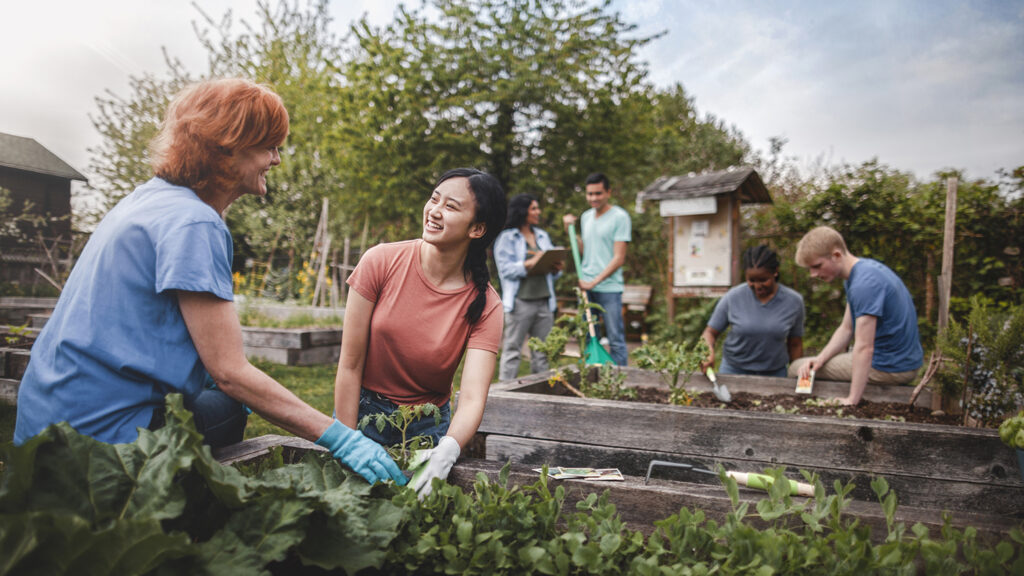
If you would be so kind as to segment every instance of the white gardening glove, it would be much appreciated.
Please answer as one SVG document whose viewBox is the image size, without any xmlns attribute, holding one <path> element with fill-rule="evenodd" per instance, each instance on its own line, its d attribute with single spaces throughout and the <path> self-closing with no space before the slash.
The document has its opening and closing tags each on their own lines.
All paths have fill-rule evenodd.
<svg viewBox="0 0 1024 576">
<path fill-rule="evenodd" d="M 421 500 L 431 493 L 433 479 L 438 478 L 443 480 L 447 478 L 451 468 L 459 457 L 461 450 L 457 441 L 452 436 L 444 436 L 435 448 L 425 451 L 423 458 L 422 468 L 415 473 L 409 486 L 416 491 L 418 496 Z"/>
</svg>

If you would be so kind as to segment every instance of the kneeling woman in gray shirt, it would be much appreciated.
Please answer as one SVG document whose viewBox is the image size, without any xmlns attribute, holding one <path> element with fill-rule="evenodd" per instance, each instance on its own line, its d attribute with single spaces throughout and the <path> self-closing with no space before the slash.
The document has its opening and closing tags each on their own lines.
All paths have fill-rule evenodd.
<svg viewBox="0 0 1024 576">
<path fill-rule="evenodd" d="M 716 305 L 711 318 L 702 335 L 710 350 L 708 358 L 701 366 L 702 373 L 715 362 L 714 347 L 719 335 L 731 327 L 725 341 L 719 373 L 786 377 L 788 362 L 801 357 L 803 353 L 803 339 L 805 310 L 802 295 L 778 282 L 779 259 L 776 253 L 767 246 L 762 245 L 746 250 L 743 255 L 746 283 L 731 288 Z"/>
</svg>

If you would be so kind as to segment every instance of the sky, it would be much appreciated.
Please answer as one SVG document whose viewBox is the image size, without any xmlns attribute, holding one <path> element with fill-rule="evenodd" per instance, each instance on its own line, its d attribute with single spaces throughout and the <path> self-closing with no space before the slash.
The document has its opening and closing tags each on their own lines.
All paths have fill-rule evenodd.
<svg viewBox="0 0 1024 576">
<path fill-rule="evenodd" d="M 965 170 L 967 178 L 997 179 L 997 171 L 1024 165 L 1024 1 L 868 0 L 833 2 L 814 0 L 613 0 L 612 6 L 643 35 L 663 34 L 644 48 L 639 57 L 649 64 L 650 81 L 661 88 L 681 83 L 701 114 L 710 114 L 739 130 L 756 150 L 767 151 L 771 137 L 786 138 L 785 156 L 801 168 L 876 160 L 925 180 L 948 168 Z M 129 96 L 129 77 L 150 73 L 162 76 L 167 71 L 163 49 L 197 76 L 206 70 L 206 55 L 192 27 L 202 15 L 186 0 L 0 0 L 0 132 L 33 138 L 87 176 L 91 148 L 101 141 L 88 116 L 98 111 L 94 98 L 110 94 Z M 330 8 L 336 33 L 343 35 L 352 21 L 365 14 L 372 25 L 392 21 L 396 0 L 333 0 Z M 230 9 L 236 18 L 256 22 L 256 0 L 202 0 L 203 11 L 217 19 Z"/>
</svg>

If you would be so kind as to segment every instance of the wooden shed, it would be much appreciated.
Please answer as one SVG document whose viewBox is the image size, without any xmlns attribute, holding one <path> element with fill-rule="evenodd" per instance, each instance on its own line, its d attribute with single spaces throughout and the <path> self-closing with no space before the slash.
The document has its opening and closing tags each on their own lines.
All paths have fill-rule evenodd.
<svg viewBox="0 0 1024 576">
<path fill-rule="evenodd" d="M 59 237 L 66 243 L 71 240 L 71 181 L 87 181 L 84 176 L 34 139 L 0 133 L 0 196 L 4 199 L 0 206 L 0 219 L 9 223 L 16 217 L 24 214 L 41 217 L 31 222 L 22 220 L 16 223 L 17 230 L 0 230 L 0 281 L 36 282 L 36 276 L 32 269 L 46 261 L 45 253 L 38 242 L 39 235 L 52 244 Z"/>
<path fill-rule="evenodd" d="M 740 212 L 740 204 L 772 203 L 771 196 L 755 169 L 749 166 L 696 175 L 670 176 L 658 178 L 637 195 L 637 211 L 643 211 L 645 202 L 657 202 L 668 232 L 668 265 L 671 272 L 665 286 L 669 317 L 674 317 L 675 299 L 682 297 L 713 297 L 722 295 L 732 286 L 742 282 L 742 272 L 740 267 L 742 227 Z"/>
</svg>

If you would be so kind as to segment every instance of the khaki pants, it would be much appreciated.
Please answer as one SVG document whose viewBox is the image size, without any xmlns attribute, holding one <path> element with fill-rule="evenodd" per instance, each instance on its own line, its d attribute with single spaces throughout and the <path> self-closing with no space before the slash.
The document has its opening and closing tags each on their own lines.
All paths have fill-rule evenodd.
<svg viewBox="0 0 1024 576">
<path fill-rule="evenodd" d="M 814 373 L 816 379 L 848 382 L 852 380 L 852 374 L 853 354 L 848 352 L 836 355 Z M 868 383 L 888 385 L 907 384 L 913 381 L 917 376 L 919 369 L 901 372 L 884 372 L 871 368 L 868 377 Z M 813 358 L 805 357 L 792 362 L 789 367 L 788 373 L 790 377 L 796 378 L 801 366 Z"/>
</svg>

